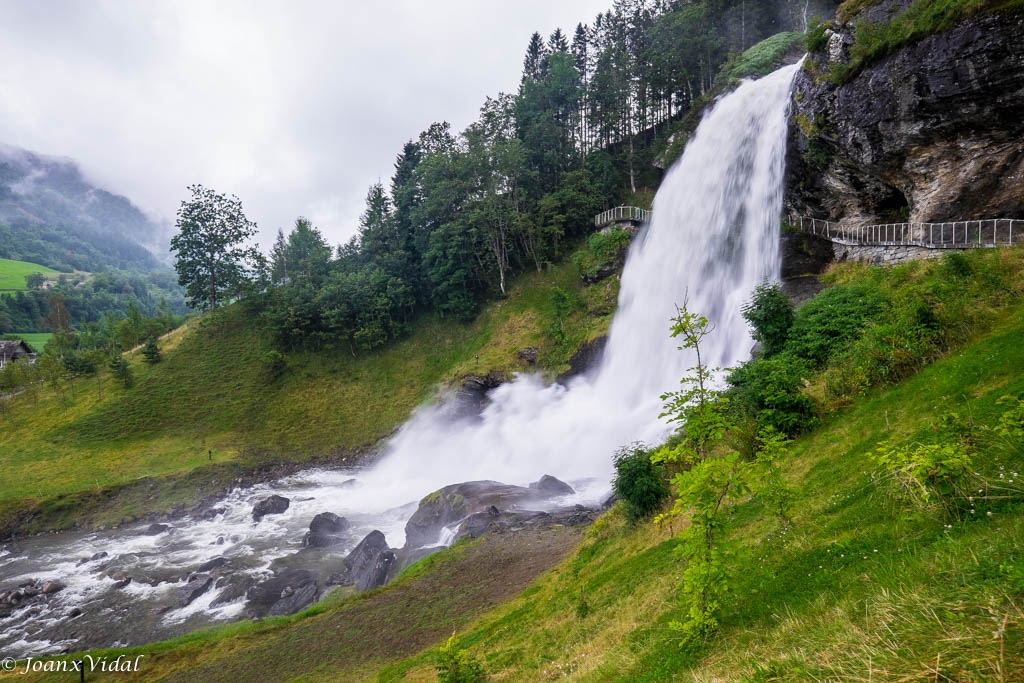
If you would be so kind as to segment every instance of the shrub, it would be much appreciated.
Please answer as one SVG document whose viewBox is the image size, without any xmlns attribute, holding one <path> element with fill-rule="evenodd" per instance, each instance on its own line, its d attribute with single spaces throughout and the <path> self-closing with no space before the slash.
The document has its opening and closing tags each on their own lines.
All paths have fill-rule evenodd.
<svg viewBox="0 0 1024 683">
<path fill-rule="evenodd" d="M 609 275 L 624 262 L 625 254 L 631 239 L 630 234 L 623 230 L 617 228 L 604 232 L 596 232 L 588 240 L 585 248 L 574 253 L 572 257 L 573 262 L 579 270 L 581 278 L 588 282 L 595 282 Z"/>
<path fill-rule="evenodd" d="M 624 503 L 628 520 L 635 522 L 651 515 L 658 510 L 670 494 L 663 468 L 651 461 L 648 451 L 639 444 L 633 444 L 619 450 L 614 457 L 614 464 L 616 472 L 613 482 L 613 491 Z"/>
<path fill-rule="evenodd" d="M 786 354 L 769 359 L 763 358 L 747 362 L 732 370 L 726 379 L 730 387 L 729 396 L 734 406 L 755 419 L 759 429 L 770 428 L 784 435 L 793 436 L 813 427 L 817 421 L 817 410 L 814 400 L 802 393 L 803 381 L 808 372 L 807 364 L 799 358 Z"/>
<path fill-rule="evenodd" d="M 835 351 L 843 348 L 858 337 L 868 322 L 885 310 L 886 298 L 876 285 L 868 284 L 834 285 L 807 302 L 796 311 L 784 350 L 808 361 L 814 366 L 821 367 Z"/>
<path fill-rule="evenodd" d="M 804 42 L 807 52 L 811 53 L 816 52 L 824 48 L 828 41 L 828 36 L 826 32 L 828 25 L 817 18 L 812 20 L 804 36 Z"/>
<path fill-rule="evenodd" d="M 439 650 L 436 668 L 439 683 L 478 683 L 486 680 L 487 676 L 482 663 L 472 654 L 456 647 L 454 633 Z"/>
<path fill-rule="evenodd" d="M 756 287 L 750 301 L 742 309 L 743 316 L 751 326 L 753 338 L 762 344 L 762 353 L 766 356 L 774 355 L 781 351 L 785 344 L 788 332 L 793 323 L 794 315 L 792 304 L 778 283 L 765 283 Z"/>
</svg>

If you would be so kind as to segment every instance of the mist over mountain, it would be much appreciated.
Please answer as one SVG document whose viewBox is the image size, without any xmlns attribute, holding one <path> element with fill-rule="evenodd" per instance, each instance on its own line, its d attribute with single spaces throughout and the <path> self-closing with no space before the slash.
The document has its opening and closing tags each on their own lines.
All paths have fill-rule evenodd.
<svg viewBox="0 0 1024 683">
<path fill-rule="evenodd" d="M 147 272 L 166 264 L 170 227 L 153 221 L 127 199 L 89 183 L 74 160 L 43 155 L 0 143 L 0 257 L 35 262 L 60 270 L 97 271 L 113 269 Z"/>
</svg>

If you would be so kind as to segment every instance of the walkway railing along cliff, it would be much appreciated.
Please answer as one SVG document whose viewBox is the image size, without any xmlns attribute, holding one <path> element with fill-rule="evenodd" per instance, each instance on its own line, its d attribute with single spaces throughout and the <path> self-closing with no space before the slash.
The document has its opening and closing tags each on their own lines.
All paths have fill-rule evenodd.
<svg viewBox="0 0 1024 683">
<path fill-rule="evenodd" d="M 600 228 L 607 226 L 614 222 L 627 221 L 642 223 L 650 219 L 651 212 L 635 206 L 620 206 L 605 211 L 597 215 L 594 220 L 595 227 Z"/>
<path fill-rule="evenodd" d="M 1024 219 L 985 219 L 936 223 L 911 222 L 856 226 L 841 226 L 827 220 L 799 217 L 799 226 L 801 231 L 844 244 L 890 246 L 918 246 L 930 248 L 946 248 L 991 247 L 1024 242 Z"/>
</svg>

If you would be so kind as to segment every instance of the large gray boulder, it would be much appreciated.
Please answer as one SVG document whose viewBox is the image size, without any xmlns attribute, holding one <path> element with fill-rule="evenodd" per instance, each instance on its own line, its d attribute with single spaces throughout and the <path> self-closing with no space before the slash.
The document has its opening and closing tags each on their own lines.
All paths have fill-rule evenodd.
<svg viewBox="0 0 1024 683">
<path fill-rule="evenodd" d="M 277 495 L 272 495 L 263 499 L 256 504 L 252 512 L 253 520 L 259 522 L 264 515 L 284 513 L 288 508 L 291 502 L 287 498 Z"/>
<path fill-rule="evenodd" d="M 302 569 L 287 569 L 278 573 L 273 577 L 258 583 L 246 591 L 249 612 L 256 616 L 292 614 L 311 604 L 316 598 L 318 593 L 317 578 L 313 571 Z"/>
<path fill-rule="evenodd" d="M 348 530 L 349 524 L 346 519 L 330 512 L 324 512 L 315 516 L 310 525 L 309 530 L 303 540 L 303 545 L 307 547 L 326 547 L 338 544 L 344 540 L 344 532 Z"/>
<path fill-rule="evenodd" d="M 555 496 L 571 495 L 576 493 L 574 489 L 568 484 L 550 475 L 545 474 L 536 482 L 529 484 L 529 488 L 537 491 L 546 495 Z"/>
<path fill-rule="evenodd" d="M 531 509 L 543 509 L 551 507 L 549 500 L 575 492 L 570 486 L 547 474 L 529 487 L 515 486 L 493 481 L 473 481 L 447 486 L 423 498 L 418 508 L 406 525 L 406 550 L 439 543 L 443 529 L 492 507 L 502 511 L 523 511 Z"/>
<path fill-rule="evenodd" d="M 389 571 L 396 561 L 396 554 L 389 546 L 382 532 L 375 530 L 367 535 L 351 552 L 343 561 L 351 579 L 358 591 L 364 591 L 384 585 L 388 578 Z"/>
</svg>

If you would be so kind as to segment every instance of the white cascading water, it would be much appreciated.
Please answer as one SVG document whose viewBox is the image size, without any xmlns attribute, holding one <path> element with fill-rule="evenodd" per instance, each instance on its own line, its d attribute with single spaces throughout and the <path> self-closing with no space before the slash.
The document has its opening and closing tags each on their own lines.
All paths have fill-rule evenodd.
<svg viewBox="0 0 1024 683">
<path fill-rule="evenodd" d="M 453 422 L 439 408 L 423 407 L 392 439 L 383 458 L 373 467 L 357 472 L 311 470 L 274 483 L 232 492 L 208 519 L 185 518 L 169 522 L 171 529 L 150 537 L 131 527 L 95 532 L 74 532 L 27 539 L 0 547 L 0 590 L 27 580 L 60 580 L 68 585 L 41 606 L 0 615 L 0 650 L 15 657 L 83 647 L 82 632 L 102 630 L 89 644 L 133 644 L 171 636 L 242 614 L 244 597 L 216 606 L 216 589 L 183 606 L 176 594 L 184 577 L 208 560 L 226 557 L 233 572 L 257 578 L 271 575 L 274 561 L 294 555 L 313 516 L 328 510 L 352 522 L 350 544 L 302 556 L 330 570 L 370 529 L 380 529 L 394 548 L 404 544 L 404 526 L 423 496 L 447 484 L 482 479 L 525 485 L 547 473 L 572 483 L 579 495 L 562 502 L 596 502 L 608 492 L 614 451 L 633 442 L 659 443 L 672 428 L 659 417 L 662 392 L 674 389 L 693 360 L 669 335 L 670 320 L 685 299 L 690 310 L 707 316 L 716 327 L 704 346 L 709 364 L 726 367 L 746 359 L 753 344 L 740 310 L 757 284 L 779 276 L 778 223 L 781 211 L 788 92 L 797 67 L 792 65 L 723 97 L 704 119 L 681 160 L 668 172 L 656 197 L 651 222 L 634 242 L 623 276 L 618 309 L 601 366 L 566 386 L 544 384 L 537 376 L 522 376 L 490 393 L 491 402 L 480 417 Z M 291 497 L 289 510 L 254 523 L 250 515 L 254 501 L 273 493 Z M 115 588 L 114 570 L 122 570 L 135 580 L 125 588 Z M 108 556 L 89 561 L 99 550 Z"/>
<path fill-rule="evenodd" d="M 569 387 L 545 386 L 536 376 L 525 376 L 490 393 L 491 402 L 478 422 L 451 425 L 438 417 L 437 410 L 423 409 L 393 438 L 385 458 L 360 480 L 372 494 L 366 503 L 390 506 L 409 501 L 449 483 L 481 478 L 525 485 L 545 473 L 573 482 L 592 477 L 600 489 L 607 491 L 613 451 L 634 441 L 658 443 L 670 430 L 659 417 L 662 393 L 678 387 L 679 379 L 694 362 L 669 335 L 670 319 L 685 299 L 690 310 L 707 316 L 716 329 L 706 342 L 707 361 L 723 368 L 746 359 L 753 343 L 741 310 L 757 284 L 777 278 L 779 272 L 778 229 L 781 207 L 788 93 L 796 65 L 742 86 L 718 103 L 703 121 L 681 160 L 668 172 L 655 199 L 651 222 L 633 247 L 624 270 L 618 308 L 602 363 L 595 374 L 575 380 Z"/>
</svg>

